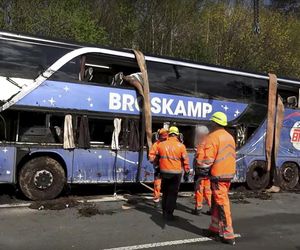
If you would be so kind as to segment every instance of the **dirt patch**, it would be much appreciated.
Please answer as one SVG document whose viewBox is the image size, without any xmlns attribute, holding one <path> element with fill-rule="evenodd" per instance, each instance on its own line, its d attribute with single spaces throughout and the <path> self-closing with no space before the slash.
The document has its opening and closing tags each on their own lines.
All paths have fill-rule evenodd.
<svg viewBox="0 0 300 250">
<path fill-rule="evenodd" d="M 101 210 L 94 205 L 84 205 L 84 206 L 78 209 L 78 212 L 81 217 L 91 217 L 97 215 L 112 215 L 116 212 L 112 210 Z"/>
<path fill-rule="evenodd" d="M 261 192 L 245 191 L 247 192 L 235 192 L 230 195 L 230 199 L 231 199 L 233 203 L 247 204 L 251 203 L 246 199 L 255 199 L 266 200 L 270 200 L 272 199 L 272 195 L 271 193 Z"/>
<path fill-rule="evenodd" d="M 38 201 L 32 202 L 29 208 L 33 209 L 42 210 L 62 210 L 64 209 L 78 206 L 80 203 L 76 200 L 72 198 L 62 198 L 64 197 L 53 200 L 43 201 Z"/>
<path fill-rule="evenodd" d="M 16 201 L 16 199 L 12 196 L 4 194 L 5 195 L 1 195 L 0 198 L 0 204 L 8 204 Z"/>
</svg>

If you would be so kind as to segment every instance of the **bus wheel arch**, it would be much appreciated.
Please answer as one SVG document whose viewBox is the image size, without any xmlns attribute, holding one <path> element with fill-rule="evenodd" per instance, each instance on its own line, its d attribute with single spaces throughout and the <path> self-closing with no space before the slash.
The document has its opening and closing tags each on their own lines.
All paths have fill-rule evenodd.
<svg viewBox="0 0 300 250">
<path fill-rule="evenodd" d="M 38 152 L 31 155 L 25 156 L 20 163 L 18 167 L 18 183 L 21 190 L 24 195 L 28 198 L 32 200 L 48 200 L 56 198 L 63 190 L 66 184 L 67 180 L 67 176 L 66 167 L 64 162 L 62 158 L 58 155 L 54 153 L 40 153 Z"/>
<path fill-rule="evenodd" d="M 278 172 L 279 172 L 279 176 L 280 186 L 283 190 L 290 190 L 296 187 L 299 181 L 299 166 L 296 162 L 288 161 L 283 163 Z"/>
<path fill-rule="evenodd" d="M 270 177 L 270 175 L 267 170 L 267 165 L 266 161 L 262 160 L 256 160 L 252 162 L 251 163 L 247 170 L 246 178 L 247 186 L 252 190 L 260 190 L 264 189 L 268 186 Z"/>
</svg>

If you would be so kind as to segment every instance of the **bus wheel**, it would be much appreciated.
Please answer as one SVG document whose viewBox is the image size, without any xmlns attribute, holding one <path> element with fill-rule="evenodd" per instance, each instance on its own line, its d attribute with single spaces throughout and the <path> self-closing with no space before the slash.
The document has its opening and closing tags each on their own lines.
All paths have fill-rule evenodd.
<svg viewBox="0 0 300 250">
<path fill-rule="evenodd" d="M 299 170 L 297 164 L 290 162 L 285 162 L 280 169 L 280 184 L 281 188 L 285 190 L 289 190 L 295 188 L 298 183 L 299 179 Z"/>
<path fill-rule="evenodd" d="M 64 187 L 66 182 L 66 178 L 64 170 L 59 162 L 54 159 L 50 157 L 45 156 L 42 156 L 31 159 L 21 168 L 19 175 L 19 184 L 22 191 L 25 196 L 32 200 L 49 200 L 54 198 L 58 196 L 62 191 Z"/>
<path fill-rule="evenodd" d="M 269 183 L 269 174 L 267 171 L 266 161 L 254 161 L 250 166 L 248 170 L 246 178 L 247 186 L 252 190 L 258 190 L 265 189 Z"/>
</svg>

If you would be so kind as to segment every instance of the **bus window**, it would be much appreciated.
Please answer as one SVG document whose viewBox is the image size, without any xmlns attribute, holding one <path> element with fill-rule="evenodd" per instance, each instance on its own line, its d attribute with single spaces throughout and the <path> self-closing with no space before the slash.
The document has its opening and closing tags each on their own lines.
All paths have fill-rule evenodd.
<svg viewBox="0 0 300 250">
<path fill-rule="evenodd" d="M 53 136 L 56 143 L 63 143 L 63 139 L 64 125 L 64 118 L 66 118 L 62 115 L 52 115 L 51 113 L 50 118 L 50 120 L 48 126 L 49 127 L 51 131 Z"/>
<path fill-rule="evenodd" d="M 225 99 L 235 101 L 237 100 L 245 102 L 253 102 L 253 79 L 245 77 L 232 75 L 204 70 L 168 64 L 152 62 L 147 62 L 148 67 L 149 77 L 151 84 L 151 91 L 158 92 L 182 95 L 183 94 L 203 98 L 211 98 L 224 100 Z"/>
<path fill-rule="evenodd" d="M 80 60 L 79 57 L 77 57 L 72 60 L 68 62 L 52 75 L 49 79 L 52 80 L 70 82 L 75 82 L 79 81 L 80 64 Z"/>
<path fill-rule="evenodd" d="M 55 141 L 54 137 L 49 127 L 47 126 L 46 121 L 46 115 L 45 113 L 33 112 L 21 112 L 20 114 L 19 129 L 19 141 L 23 142 L 44 143 L 54 143 Z"/>
<path fill-rule="evenodd" d="M 63 48 L 55 47 L 43 44 L 35 44 L 27 42 L 15 41 L 10 41 L 2 39 L 0 41 L 0 76 L 11 77 L 15 77 L 31 79 L 35 78 L 46 69 L 62 56 L 68 52 L 69 50 Z"/>
<path fill-rule="evenodd" d="M 0 114 L 0 141 L 8 140 L 7 139 L 7 134 L 6 125 L 6 121 L 4 117 Z"/>
<path fill-rule="evenodd" d="M 113 121 L 112 119 L 103 119 L 89 118 L 89 124 L 90 136 L 91 144 L 97 144 L 102 145 L 109 146 L 111 145 L 112 135 L 114 130 Z M 118 137 L 121 138 L 121 135 Z"/>
<path fill-rule="evenodd" d="M 81 67 L 85 67 L 81 69 L 83 81 L 92 83 L 108 85 L 112 85 L 113 79 L 115 75 L 121 72 L 125 75 L 129 75 L 133 73 L 139 72 L 139 69 L 135 61 L 132 59 L 125 58 L 113 56 L 91 54 L 87 54 L 84 59 L 84 63 L 82 63 Z M 120 86 L 125 87 L 129 87 L 126 82 L 122 82 Z"/>
<path fill-rule="evenodd" d="M 147 62 L 148 71 L 151 91 L 156 92 L 167 93 L 172 94 L 176 94 L 180 95 L 185 94 L 193 96 L 197 96 L 196 87 L 197 75 L 197 71 L 191 68 L 181 67 L 169 64 L 158 63 L 154 62 Z"/>
</svg>

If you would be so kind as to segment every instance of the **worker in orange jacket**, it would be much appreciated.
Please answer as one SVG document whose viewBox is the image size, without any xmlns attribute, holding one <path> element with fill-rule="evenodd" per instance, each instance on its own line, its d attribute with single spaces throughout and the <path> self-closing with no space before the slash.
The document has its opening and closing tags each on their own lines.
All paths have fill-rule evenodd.
<svg viewBox="0 0 300 250">
<path fill-rule="evenodd" d="M 149 151 L 149 159 L 152 164 L 153 164 L 154 168 L 154 186 L 153 199 L 155 206 L 158 206 L 160 200 L 161 182 L 160 171 L 158 161 L 156 160 L 157 148 L 160 142 L 167 140 L 168 136 L 168 130 L 167 130 L 163 128 L 158 130 L 158 140 L 154 143 Z"/>
<path fill-rule="evenodd" d="M 162 203 L 163 215 L 165 219 L 170 220 L 174 219 L 173 213 L 175 209 L 178 193 L 183 171 L 184 173 L 184 180 L 187 181 L 190 172 L 189 163 L 186 147 L 178 140 L 179 132 L 178 127 L 172 126 L 169 130 L 169 139 L 158 144 L 157 151 L 157 158 L 159 159 L 159 163 L 160 171 L 162 179 L 162 194 L 163 192 Z"/>
<path fill-rule="evenodd" d="M 199 215 L 199 211 L 201 211 L 203 207 L 203 200 L 205 199 L 207 204 L 209 208 L 208 214 L 210 214 L 211 204 L 211 196 L 212 196 L 210 179 L 209 178 L 207 168 L 201 168 L 203 159 L 204 159 L 204 151 L 206 140 L 207 135 L 209 132 L 208 128 L 205 126 L 200 126 L 196 128 L 196 134 L 197 140 L 196 140 L 198 144 L 196 154 L 195 152 L 194 167 L 194 171 L 195 173 L 194 178 L 195 200 L 195 207 L 192 211 L 192 214 Z"/>
<path fill-rule="evenodd" d="M 223 242 L 233 245 L 235 244 L 235 239 L 232 222 L 230 207 L 230 203 L 228 195 L 231 181 L 235 175 L 236 167 L 235 139 L 223 128 L 227 125 L 227 115 L 221 112 L 217 112 L 212 115 L 210 120 L 213 121 L 211 132 L 207 138 L 204 150 L 204 158 L 202 162 L 199 163 L 203 169 L 207 168 L 207 172 L 210 172 L 212 195 L 212 210 L 211 223 L 209 229 L 209 235 L 214 236 L 218 235 L 222 238 Z"/>
</svg>

